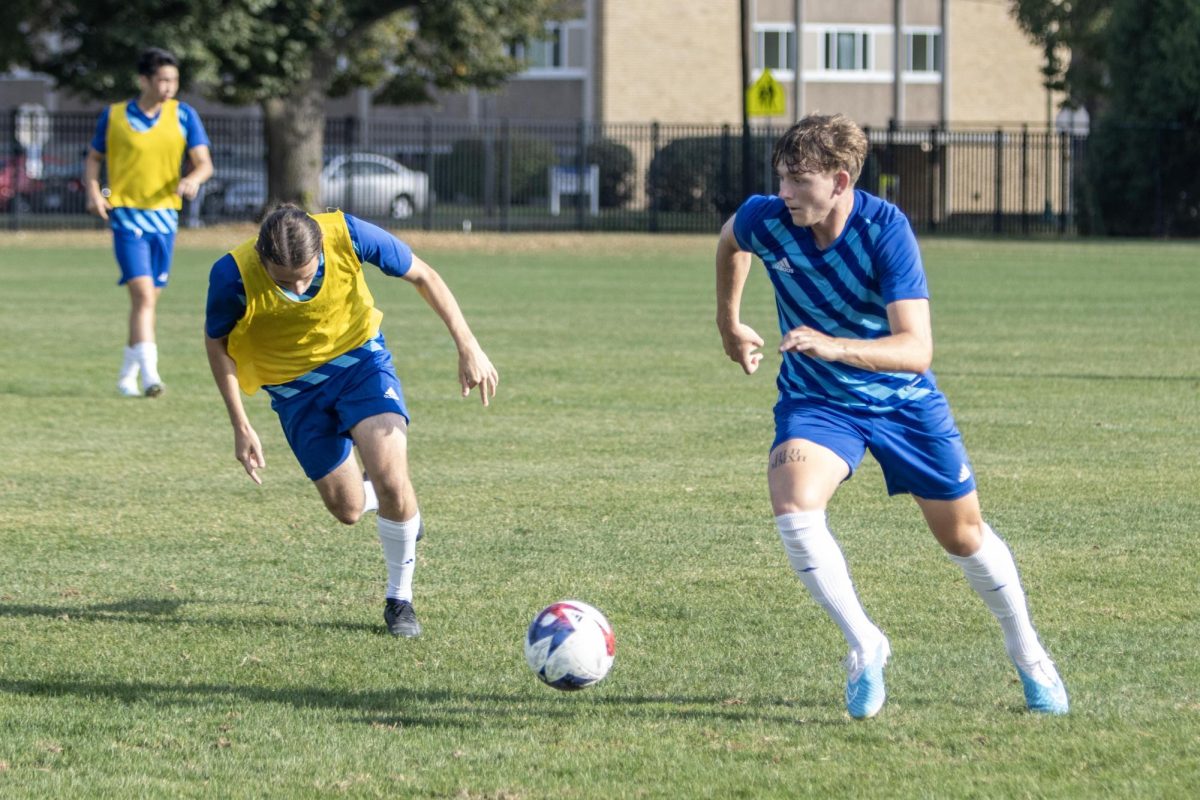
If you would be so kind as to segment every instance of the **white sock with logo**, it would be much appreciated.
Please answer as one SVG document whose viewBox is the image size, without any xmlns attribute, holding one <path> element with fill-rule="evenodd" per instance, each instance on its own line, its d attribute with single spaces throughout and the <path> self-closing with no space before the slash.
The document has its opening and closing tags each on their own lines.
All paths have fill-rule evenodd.
<svg viewBox="0 0 1200 800">
<path fill-rule="evenodd" d="M 118 384 L 123 385 L 128 385 L 135 384 L 139 371 L 140 366 L 137 353 L 134 347 L 130 346 L 125 346 L 123 350 L 123 360 L 118 379 Z"/>
<path fill-rule="evenodd" d="M 950 559 L 961 567 L 968 582 L 982 599 L 1000 623 L 1009 656 L 1018 666 L 1028 671 L 1033 665 L 1047 657 L 1030 620 L 1025 597 L 1015 562 L 1009 549 L 985 522 L 983 526 L 983 539 L 979 551 L 964 558 L 949 554 Z"/>
<path fill-rule="evenodd" d="M 162 382 L 157 368 L 158 358 L 157 346 L 155 342 L 139 342 L 132 346 L 141 369 L 143 389 Z"/>
<path fill-rule="evenodd" d="M 790 564 L 815 600 L 821 605 L 840 628 L 851 648 L 865 654 L 871 653 L 877 644 L 885 638 L 883 633 L 867 616 L 857 597 L 843 554 L 827 526 L 824 510 L 779 515 L 775 519 Z"/>
<path fill-rule="evenodd" d="M 416 539 L 421 526 L 421 516 L 419 512 L 407 521 L 399 522 L 386 519 L 381 516 L 377 517 L 378 530 L 388 573 L 386 598 L 412 601 L 412 583 L 415 566 Z"/>
</svg>

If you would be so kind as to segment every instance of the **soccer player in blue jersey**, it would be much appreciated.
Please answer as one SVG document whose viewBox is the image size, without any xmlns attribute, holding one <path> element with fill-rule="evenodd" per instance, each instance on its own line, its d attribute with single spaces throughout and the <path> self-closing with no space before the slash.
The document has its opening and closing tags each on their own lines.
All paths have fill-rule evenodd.
<svg viewBox="0 0 1200 800">
<path fill-rule="evenodd" d="M 127 286 L 131 303 L 126 346 L 117 384 L 118 392 L 128 397 L 161 395 L 165 387 L 158 371 L 158 355 L 155 330 L 157 300 L 168 279 L 182 199 L 195 199 L 200 186 L 212 175 L 210 143 L 198 114 L 192 107 L 175 99 L 179 86 L 179 61 L 166 50 L 151 48 L 141 54 L 137 63 L 139 94 L 134 100 L 114 104 L 101 112 L 85 163 L 85 182 L 88 210 L 111 224 L 116 259 L 121 273 L 119 284 Z M 100 186 L 101 167 L 106 165 L 110 193 L 106 198 Z M 181 171 L 185 155 L 191 166 L 186 175 Z"/>
<path fill-rule="evenodd" d="M 889 494 L 912 494 L 934 536 L 1001 624 L 1007 650 L 1019 673 L 1028 709 L 1049 714 L 1067 713 L 1068 700 L 1064 685 L 1032 626 L 1018 572 L 1009 549 L 982 518 L 972 469 L 946 400 L 931 374 L 932 340 L 928 293 L 919 250 L 907 219 L 896 206 L 854 188 L 867 153 L 867 138 L 856 124 L 842 115 L 811 115 L 798 122 L 777 141 L 772 158 L 779 182 L 778 195 L 750 197 L 723 227 L 716 252 L 717 322 L 726 354 L 750 375 L 761 365 L 764 340 L 740 319 L 741 298 L 753 255 L 759 256 L 774 287 L 781 334 L 775 438 L 768 458 L 768 485 L 777 526 L 790 564 L 804 585 L 840 628 L 850 647 L 845 698 L 850 716 L 861 719 L 877 715 L 885 700 L 883 669 L 891 653 L 888 639 L 861 607 L 840 548 L 827 527 L 826 508 L 840 484 L 850 477 L 868 449 L 882 468 Z"/>
<path fill-rule="evenodd" d="M 470 330 L 451 291 L 436 271 L 395 237 L 373 225 L 338 211 L 310 216 L 296 206 L 283 206 L 268 215 L 258 234 L 215 262 L 210 274 L 205 327 L 206 354 L 235 432 L 235 456 L 256 484 L 265 462 L 261 443 L 246 414 L 239 389 L 250 395 L 265 388 L 292 450 L 331 513 L 342 523 L 354 525 L 367 510 L 378 510 L 377 525 L 388 572 L 384 617 L 390 634 L 412 638 L 421 632 L 412 604 L 416 541 L 421 537 L 422 521 L 408 471 L 407 447 L 408 412 L 390 354 L 380 330 L 381 315 L 365 282 L 363 264 L 375 264 L 384 274 L 409 281 L 446 325 L 457 348 L 459 380 L 464 398 L 478 385 L 484 407 L 494 397 L 499 375 Z M 367 476 L 351 455 L 356 446 Z"/>
</svg>

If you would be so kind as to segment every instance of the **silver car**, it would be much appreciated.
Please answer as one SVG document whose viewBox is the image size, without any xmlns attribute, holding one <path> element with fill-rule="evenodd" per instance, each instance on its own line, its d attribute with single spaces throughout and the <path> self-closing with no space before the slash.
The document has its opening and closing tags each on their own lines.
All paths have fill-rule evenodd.
<svg viewBox="0 0 1200 800">
<path fill-rule="evenodd" d="M 360 216 L 405 219 L 425 209 L 429 197 L 429 179 L 425 173 L 412 170 L 387 157 L 369 153 L 354 153 L 335 157 L 322 171 L 320 177 L 321 206 L 339 208 Z"/>
</svg>

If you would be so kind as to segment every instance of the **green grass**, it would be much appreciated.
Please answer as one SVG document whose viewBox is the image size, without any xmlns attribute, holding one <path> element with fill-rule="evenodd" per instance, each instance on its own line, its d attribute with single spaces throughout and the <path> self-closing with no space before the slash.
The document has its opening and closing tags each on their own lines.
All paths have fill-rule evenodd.
<svg viewBox="0 0 1200 800">
<path fill-rule="evenodd" d="M 1200 500 L 1200 246 L 1156 243 L 1041 244 L 954 240 L 923 243 L 935 304 L 936 370 L 973 454 L 986 515 L 1015 550 L 1038 627 L 1073 695 L 1068 718 L 1031 718 L 991 617 L 926 531 L 911 500 L 886 497 L 877 466 L 866 462 L 829 511 L 868 610 L 893 641 L 888 704 L 877 720 L 855 724 L 843 712 L 840 636 L 790 573 L 771 520 L 764 479 L 775 364 L 749 379 L 724 358 L 714 328 L 711 238 L 615 238 L 431 239 L 421 253 L 445 274 L 502 377 L 493 408 L 457 398 L 454 350 L 440 323 L 406 284 L 369 273 L 412 411 L 411 462 L 429 533 L 420 550 L 415 589 L 425 635 L 398 642 L 381 633 L 383 566 L 372 521 L 347 529 L 331 520 L 290 454 L 264 397 L 247 402 L 267 452 L 266 485 L 256 488 L 233 459 L 231 433 L 200 340 L 208 265 L 226 248 L 183 243 L 160 307 L 159 337 L 169 394 L 159 401 L 119 400 L 113 387 L 128 306 L 107 247 L 6 240 L 0 254 L 0 442 L 0 797 L 750 798 L 769 797 L 1195 797 L 1200 791 L 1200 614 L 1196 602 Z M 603 608 L 618 632 L 617 664 L 603 684 L 563 695 L 538 684 L 522 663 L 521 635 L 538 607 L 571 595 Z M 743 318 L 771 340 L 776 325 L 765 276 L 754 273 Z"/>
</svg>

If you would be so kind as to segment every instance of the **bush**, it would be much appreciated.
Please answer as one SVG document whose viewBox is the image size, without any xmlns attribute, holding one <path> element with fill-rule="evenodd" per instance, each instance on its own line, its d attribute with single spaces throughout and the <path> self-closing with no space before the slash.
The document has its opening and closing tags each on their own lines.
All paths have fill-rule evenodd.
<svg viewBox="0 0 1200 800">
<path fill-rule="evenodd" d="M 651 161 L 647 183 L 650 203 L 659 211 L 701 212 L 718 211 L 723 217 L 733 213 L 744 199 L 742 184 L 742 141 L 740 135 L 731 133 L 727 136 L 708 136 L 675 139 L 660 150 Z M 764 178 L 771 175 L 770 158 L 776 136 L 754 135 L 751 143 L 752 193 L 771 193 L 773 184 Z"/>
<path fill-rule="evenodd" d="M 450 153 L 437 157 L 434 181 L 438 197 L 445 202 L 482 204 L 489 200 L 485 195 L 489 169 L 494 179 L 495 194 L 490 200 L 499 203 L 503 191 L 505 143 L 501 138 L 490 139 L 472 138 L 455 141 Z M 530 203 L 546 197 L 547 192 L 548 170 L 558 162 L 554 144 L 540 139 L 516 136 L 511 139 L 511 197 L 513 203 Z"/>
<path fill-rule="evenodd" d="M 633 174 L 635 166 L 635 159 L 631 150 L 623 144 L 609 139 L 601 139 L 589 143 L 585 149 L 585 160 L 587 164 L 596 164 L 599 168 L 599 206 L 606 208 L 622 208 L 633 196 Z"/>
</svg>

